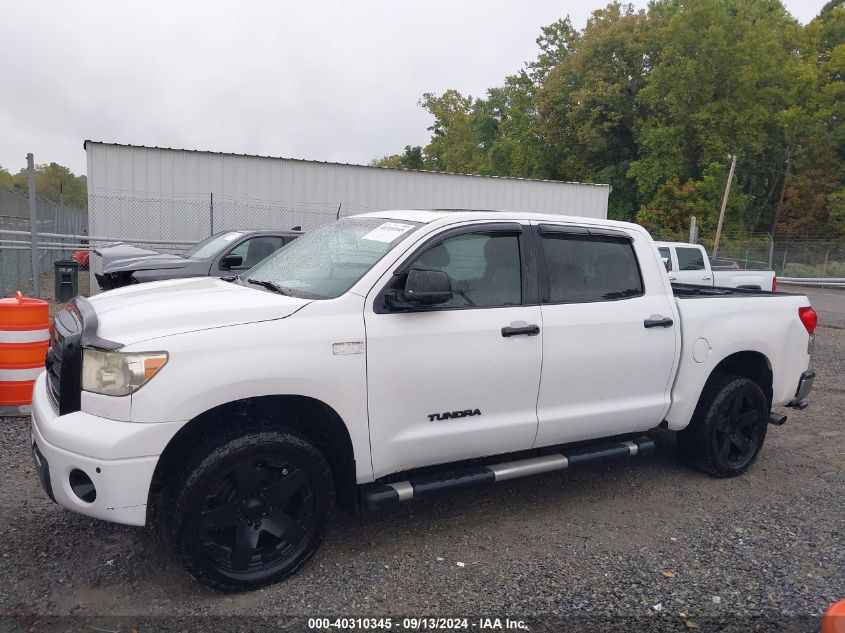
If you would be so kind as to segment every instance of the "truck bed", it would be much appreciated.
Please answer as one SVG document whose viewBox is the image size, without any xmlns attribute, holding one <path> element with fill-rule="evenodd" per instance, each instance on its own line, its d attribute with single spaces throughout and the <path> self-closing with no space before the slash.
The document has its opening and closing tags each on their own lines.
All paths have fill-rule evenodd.
<svg viewBox="0 0 845 633">
<path fill-rule="evenodd" d="M 679 315 L 681 357 L 672 392 L 672 405 L 666 417 L 670 429 L 683 429 L 690 420 L 706 381 L 720 362 L 736 353 L 750 353 L 761 357 L 772 374 L 772 389 L 771 402 L 774 407 L 783 406 L 794 399 L 802 372 L 809 365 L 810 338 L 799 316 L 799 309 L 810 305 L 809 299 L 799 294 L 734 288 L 712 287 L 673 283 L 672 288 Z"/>
</svg>

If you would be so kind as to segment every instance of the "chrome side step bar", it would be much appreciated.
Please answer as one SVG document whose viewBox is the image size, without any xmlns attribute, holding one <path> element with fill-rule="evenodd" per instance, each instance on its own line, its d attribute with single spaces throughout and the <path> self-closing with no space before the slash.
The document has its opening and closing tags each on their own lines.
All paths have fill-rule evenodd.
<svg viewBox="0 0 845 633">
<path fill-rule="evenodd" d="M 362 499 L 366 507 L 378 509 L 391 506 L 407 500 L 432 496 L 441 492 L 487 486 L 497 482 L 548 472 L 619 457 L 650 455 L 655 452 L 655 442 L 645 436 L 630 441 L 609 442 L 566 449 L 551 454 L 485 466 L 473 466 L 431 474 L 413 476 L 405 481 L 383 484 L 370 484 L 362 488 Z"/>
</svg>

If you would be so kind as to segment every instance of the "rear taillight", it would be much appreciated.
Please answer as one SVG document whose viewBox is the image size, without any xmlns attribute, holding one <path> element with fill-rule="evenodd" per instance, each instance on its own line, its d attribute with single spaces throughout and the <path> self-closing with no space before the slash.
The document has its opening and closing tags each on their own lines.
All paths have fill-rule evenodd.
<svg viewBox="0 0 845 633">
<path fill-rule="evenodd" d="M 817 315 L 812 307 L 800 307 L 798 311 L 799 318 L 803 324 L 809 335 L 813 335 L 818 323 Z"/>
<path fill-rule="evenodd" d="M 776 276 L 773 276 L 771 290 L 772 292 L 776 292 L 777 290 L 777 280 Z"/>
</svg>

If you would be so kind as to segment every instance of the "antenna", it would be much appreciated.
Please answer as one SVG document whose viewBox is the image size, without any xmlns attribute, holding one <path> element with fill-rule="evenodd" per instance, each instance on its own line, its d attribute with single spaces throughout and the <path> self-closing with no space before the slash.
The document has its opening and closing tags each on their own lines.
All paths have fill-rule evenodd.
<svg viewBox="0 0 845 633">
<path fill-rule="evenodd" d="M 341 206 L 342 208 L 342 203 L 343 202 L 339 203 L 338 208 L 336 214 L 336 220 L 339 220 L 340 216 Z"/>
</svg>

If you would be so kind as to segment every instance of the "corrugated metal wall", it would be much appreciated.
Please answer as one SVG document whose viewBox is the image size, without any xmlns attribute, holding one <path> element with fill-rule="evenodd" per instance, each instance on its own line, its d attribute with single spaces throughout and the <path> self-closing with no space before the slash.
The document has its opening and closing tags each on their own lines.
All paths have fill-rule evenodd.
<svg viewBox="0 0 845 633">
<path fill-rule="evenodd" d="M 606 218 L 609 186 L 419 172 L 286 159 L 109 144 L 87 141 L 90 232 L 95 235 L 145 239 L 199 240 L 214 231 L 232 228 L 288 228 L 297 223 L 308 229 L 331 221 L 339 204 L 343 215 L 390 208 L 467 208 L 519 210 Z"/>
<path fill-rule="evenodd" d="M 529 211 L 605 218 L 610 186 L 410 171 L 311 161 L 124 145 L 86 141 L 89 231 L 91 237 L 116 239 L 131 242 L 135 240 L 196 242 L 218 231 L 233 229 L 290 228 L 298 226 L 307 231 L 335 220 L 339 208 L 341 216 L 384 209 L 464 208 Z M 184 250 L 171 244 L 169 251 Z M 153 249 L 168 250 L 167 244 Z M 93 258 L 92 273 L 97 268 Z"/>
</svg>

